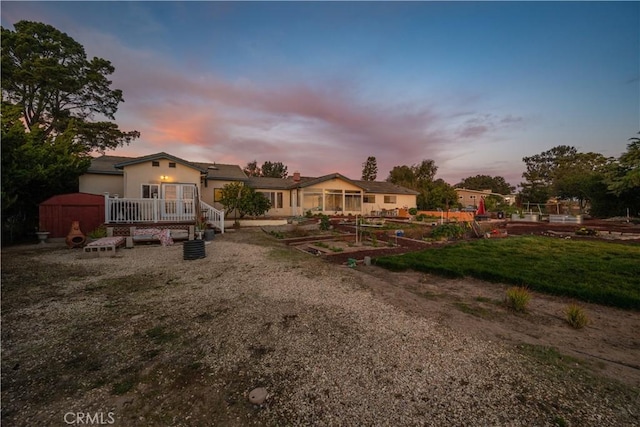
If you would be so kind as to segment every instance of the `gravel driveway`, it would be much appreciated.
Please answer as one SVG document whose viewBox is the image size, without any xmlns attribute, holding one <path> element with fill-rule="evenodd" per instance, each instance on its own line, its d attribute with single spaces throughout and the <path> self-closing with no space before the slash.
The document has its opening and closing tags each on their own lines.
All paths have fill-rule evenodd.
<svg viewBox="0 0 640 427">
<path fill-rule="evenodd" d="M 2 421 L 8 425 L 62 425 L 67 412 L 111 413 L 116 425 L 264 425 L 429 426 L 460 425 L 523 426 L 550 425 L 601 426 L 640 425 L 638 391 L 594 379 L 580 369 L 527 357 L 507 346 L 455 331 L 434 321 L 406 313 L 373 297 L 366 284 L 367 275 L 293 250 L 257 230 L 244 230 L 219 236 L 206 246 L 207 258 L 190 261 L 182 260 L 182 247 L 138 246 L 113 258 L 82 259 L 76 251 L 57 246 L 3 250 L 3 280 L 13 284 L 3 291 L 2 310 Z M 19 280 L 33 280 L 35 272 L 21 268 L 27 262 L 48 276 L 48 284 L 17 287 Z M 264 386 L 269 394 L 263 406 L 250 405 L 246 400 L 250 390 Z"/>
</svg>

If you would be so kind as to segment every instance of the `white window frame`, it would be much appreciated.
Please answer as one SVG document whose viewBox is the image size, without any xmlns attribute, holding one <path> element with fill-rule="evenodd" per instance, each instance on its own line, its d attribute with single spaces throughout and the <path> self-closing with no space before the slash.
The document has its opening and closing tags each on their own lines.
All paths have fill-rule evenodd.
<svg viewBox="0 0 640 427">
<path fill-rule="evenodd" d="M 282 209 L 284 204 L 283 201 L 284 197 L 283 196 L 283 192 L 279 191 L 273 192 L 263 191 L 265 192 L 260 192 L 270 201 L 271 205 L 271 209 Z"/>
<path fill-rule="evenodd" d="M 153 198 L 154 193 L 157 196 L 154 198 L 158 198 L 160 193 L 160 185 L 158 184 L 141 184 L 141 198 Z M 148 197 L 145 197 L 145 187 L 148 187 Z"/>
</svg>

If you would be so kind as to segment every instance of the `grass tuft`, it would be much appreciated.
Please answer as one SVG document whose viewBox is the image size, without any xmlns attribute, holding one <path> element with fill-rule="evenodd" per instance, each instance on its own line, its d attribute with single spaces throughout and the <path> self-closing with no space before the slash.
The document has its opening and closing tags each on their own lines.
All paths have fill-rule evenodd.
<svg viewBox="0 0 640 427">
<path fill-rule="evenodd" d="M 576 304 L 570 304 L 565 311 L 566 315 L 566 319 L 570 326 L 576 329 L 580 329 L 584 327 L 589 323 L 589 319 L 584 309 L 580 306 Z"/>
<path fill-rule="evenodd" d="M 518 312 L 526 312 L 529 303 L 532 297 L 530 291 L 525 287 L 512 287 L 508 289 L 507 288 L 505 301 L 507 306 Z"/>
</svg>

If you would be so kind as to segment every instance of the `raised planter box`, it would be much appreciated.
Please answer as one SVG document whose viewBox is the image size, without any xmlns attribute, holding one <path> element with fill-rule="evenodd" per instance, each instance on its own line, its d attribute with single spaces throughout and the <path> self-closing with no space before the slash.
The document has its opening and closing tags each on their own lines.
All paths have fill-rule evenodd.
<svg viewBox="0 0 640 427">
<path fill-rule="evenodd" d="M 581 224 L 583 220 L 583 216 L 581 215 L 555 215 L 551 214 L 553 215 L 549 215 L 549 222 L 552 223 L 562 223 L 577 224 Z"/>
<path fill-rule="evenodd" d="M 255 227 L 272 226 L 287 225 L 287 219 L 242 219 L 238 220 L 240 227 Z M 234 221 L 227 219 L 225 222 L 225 229 L 233 227 Z"/>
<path fill-rule="evenodd" d="M 519 214 L 512 214 L 511 219 L 513 221 L 534 222 L 538 222 L 539 220 L 539 215 L 537 214 L 524 214 L 522 218 Z"/>
</svg>

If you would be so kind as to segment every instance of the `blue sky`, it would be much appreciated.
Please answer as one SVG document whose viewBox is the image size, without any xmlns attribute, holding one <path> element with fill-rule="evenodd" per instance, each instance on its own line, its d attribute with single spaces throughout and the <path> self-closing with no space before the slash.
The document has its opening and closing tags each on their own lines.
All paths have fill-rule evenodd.
<svg viewBox="0 0 640 427">
<path fill-rule="evenodd" d="M 625 150 L 629 138 L 640 132 L 640 2 L 21 2 L 1 2 L 1 26 L 11 29 L 18 20 L 34 20 L 52 25 L 84 45 L 88 55 L 109 59 L 115 67 L 112 86 L 123 90 L 125 100 L 115 117 L 122 130 L 138 129 L 143 136 L 129 146 L 107 154 L 142 155 L 165 151 L 188 160 L 246 165 L 249 161 L 280 161 L 306 177 L 338 172 L 358 180 L 366 157 L 377 157 L 379 179 L 385 179 L 393 166 L 414 164 L 432 158 L 438 167 L 437 176 L 452 184 L 475 174 L 501 175 L 514 186 L 521 182 L 524 158 L 563 144 L 616 157 Z"/>
</svg>

